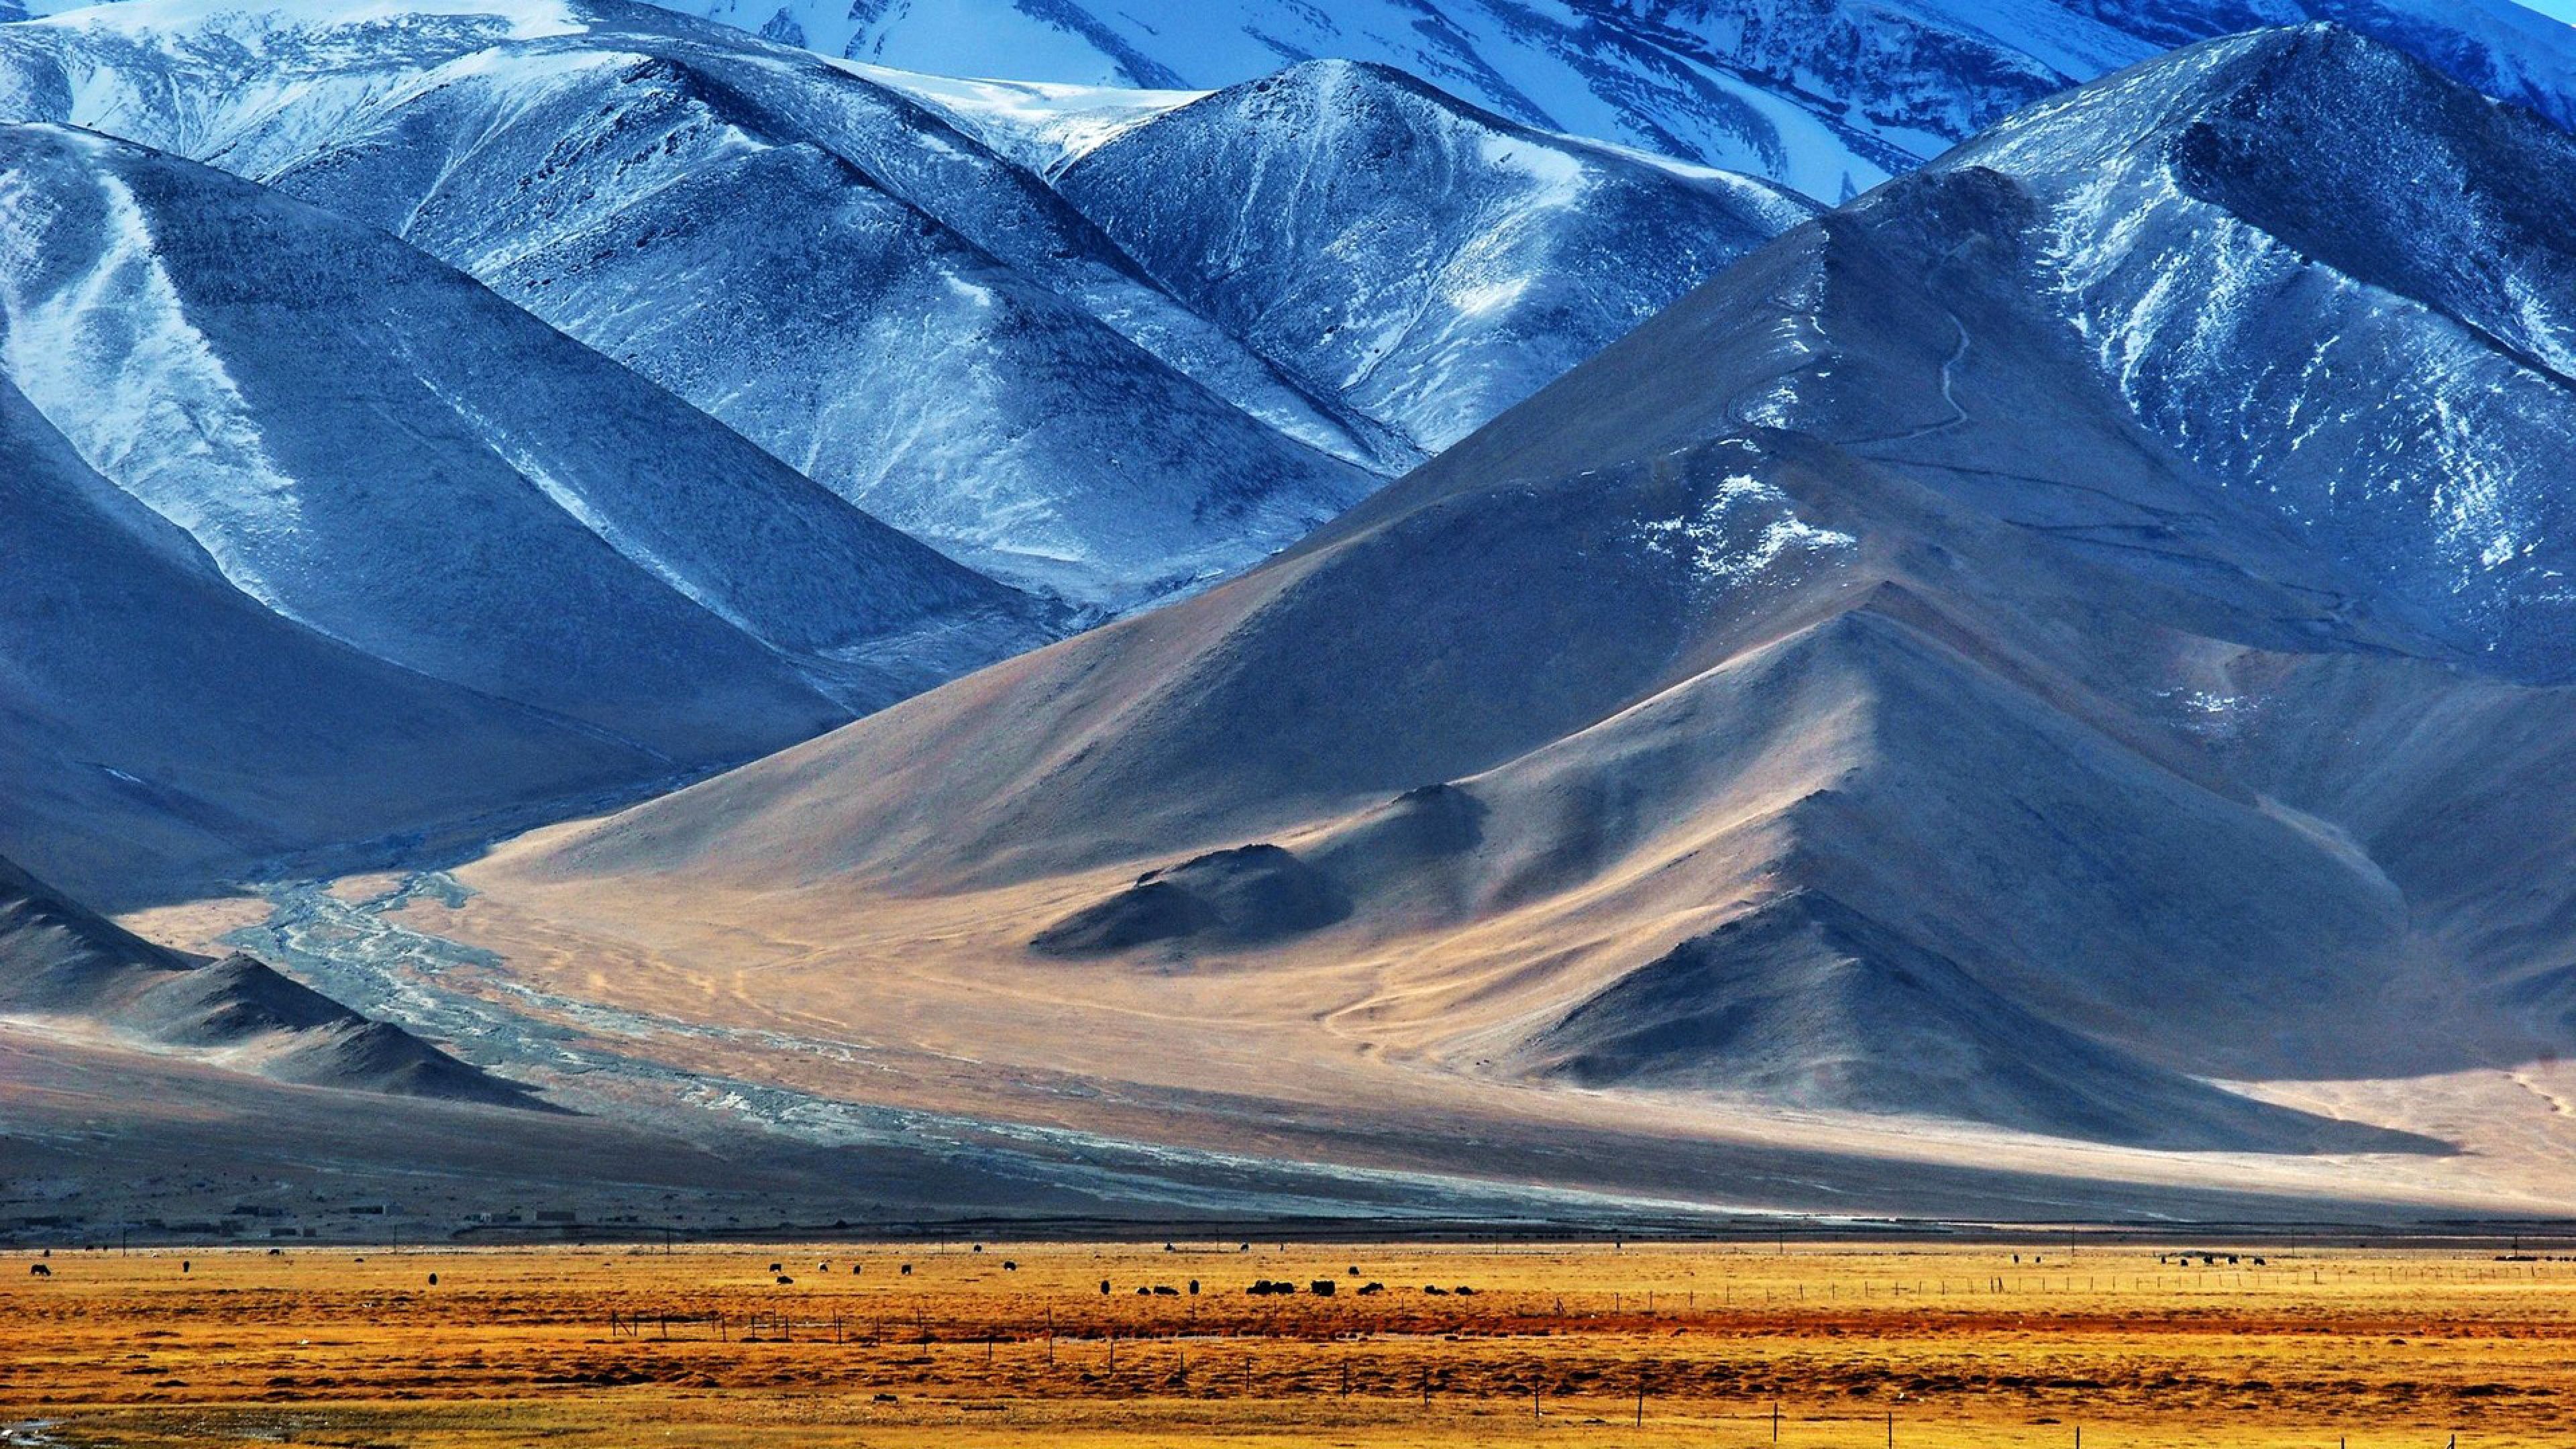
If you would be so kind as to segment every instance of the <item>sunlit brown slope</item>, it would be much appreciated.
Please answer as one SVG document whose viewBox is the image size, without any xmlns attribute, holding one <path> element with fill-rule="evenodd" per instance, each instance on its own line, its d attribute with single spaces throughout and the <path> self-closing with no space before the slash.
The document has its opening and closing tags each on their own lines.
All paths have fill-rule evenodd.
<svg viewBox="0 0 2576 1449">
<path fill-rule="evenodd" d="M 2511 479 L 2517 457 L 2576 426 L 2555 336 L 2354 214 L 2439 164 L 2486 208 L 2445 238 L 2576 313 L 2564 251 L 2523 226 L 2576 149 L 2357 39 L 2315 28 L 2207 45 L 2109 80 L 1788 236 L 1271 566 L 1196 600 L 1012 661 L 790 752 L 607 820 L 518 845 L 476 873 L 503 918 L 628 943 L 661 969 L 601 988 L 830 1016 L 887 1010 L 986 1059 L 1173 1080 L 1218 1057 L 1266 1085 L 1310 1072 L 1428 1071 L 1447 1080 L 1926 1117 L 2143 1146 L 2260 1151 L 2425 1150 L 2431 1143 L 2252 1103 L 2208 1081 L 2347 1081 L 2510 1069 L 2567 1044 L 2576 904 L 2548 867 L 2575 846 L 2564 786 L 2576 756 L 2543 572 L 2572 547 L 2544 495 L 2504 499 L 2511 563 L 2481 571 L 2446 507 L 2442 468 Z M 2415 127 L 2376 151 L 2331 159 L 2344 185 L 2284 192 L 2231 182 L 2246 135 L 2329 141 L 2314 113 L 2354 94 Z M 2205 257 L 2252 256 L 2278 280 L 2250 294 L 2158 288 Z M 2114 314 L 2176 350 L 2155 375 L 2104 338 Z M 2491 429 L 2466 442 L 2421 426 L 2432 407 L 2482 409 Z M 2297 443 L 2381 472 L 2343 493 Z M 2224 332 L 2240 352 L 2197 358 L 2174 335 Z"/>
</svg>

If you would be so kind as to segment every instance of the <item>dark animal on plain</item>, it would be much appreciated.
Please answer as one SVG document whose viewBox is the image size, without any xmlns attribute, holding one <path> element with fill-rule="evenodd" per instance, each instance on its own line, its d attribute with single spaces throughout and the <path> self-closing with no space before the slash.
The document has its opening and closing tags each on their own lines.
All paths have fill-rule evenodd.
<svg viewBox="0 0 2576 1449">
<path fill-rule="evenodd" d="M 780 1274 L 775 1276 L 775 1282 L 780 1285 L 790 1285 L 794 1281 L 792 1277 L 784 1274 Z"/>
<path fill-rule="evenodd" d="M 284 1250 L 273 1247 L 266 1251 L 268 1256 L 282 1256 Z"/>
<path fill-rule="evenodd" d="M 1110 1295 L 1111 1290 L 1111 1285 L 1109 1280 L 1103 1279 L 1099 1285 L 1099 1292 L 1104 1296 Z"/>
<path fill-rule="evenodd" d="M 1362 1286 L 1356 1290 L 1359 1295 L 1366 1296 L 1381 1294 L 1384 1290 L 1384 1284 L 1373 1281 Z"/>
<path fill-rule="evenodd" d="M 30 1270 L 31 1276 L 52 1277 L 51 1267 L 43 1263 L 36 1263 L 31 1265 Z"/>
<path fill-rule="evenodd" d="M 2263 1256 L 2258 1256 L 2253 1259 L 2253 1265 L 2259 1267 L 2266 1266 L 2266 1260 Z"/>
<path fill-rule="evenodd" d="M 1453 1290 L 1456 1294 L 1464 1296 L 1472 1296 L 1478 1291 L 1470 1286 L 1460 1285 Z"/>
<path fill-rule="evenodd" d="M 853 1264 L 851 1270 L 851 1274 L 855 1276 L 861 1274 L 861 1264 Z"/>
<path fill-rule="evenodd" d="M 1335 1280 L 1327 1278 L 1310 1281 L 1309 1291 L 1316 1296 L 1333 1296 L 1338 1288 Z"/>
<path fill-rule="evenodd" d="M 1437 1296 L 1448 1296 L 1448 1290 L 1436 1286 L 1426 1285 L 1423 1291 L 1428 1295 Z"/>
<path fill-rule="evenodd" d="M 1156 1296 L 1180 1296 L 1179 1290 L 1167 1285 L 1155 1285 L 1151 1291 Z"/>
<path fill-rule="evenodd" d="M 1193 1279 L 1188 1281 L 1187 1290 L 1188 1294 L 1192 1296 L 1197 1296 L 1200 1292 L 1200 1285 L 1199 1280 Z"/>
<path fill-rule="evenodd" d="M 192 1263 L 188 1260 L 183 1260 L 181 1265 L 183 1274 L 189 1274 L 192 1270 Z"/>
<path fill-rule="evenodd" d="M 1146 1286 L 1139 1286 L 1135 1291 L 1138 1296 L 1149 1296 L 1153 1290 Z"/>
<path fill-rule="evenodd" d="M 1347 1268 L 1348 1276 L 1356 1277 L 1360 1276 L 1360 1270 L 1355 1264 Z"/>
<path fill-rule="evenodd" d="M 1002 1264 L 1003 1270 L 1007 1272 L 1017 1271 L 1018 1266 L 1014 1260 L 1004 1260 Z"/>
<path fill-rule="evenodd" d="M 768 1270 L 774 1274 L 783 1271 L 783 1263 L 778 1262 L 774 1262 L 769 1265 Z"/>
<path fill-rule="evenodd" d="M 427 1281 L 429 1286 L 436 1286 L 438 1283 L 438 1275 L 434 1272 L 427 1275 Z"/>
<path fill-rule="evenodd" d="M 900 1266 L 900 1271 L 901 1275 L 908 1276 L 912 1274 L 913 1270 L 913 1265 L 906 1263 Z"/>
</svg>

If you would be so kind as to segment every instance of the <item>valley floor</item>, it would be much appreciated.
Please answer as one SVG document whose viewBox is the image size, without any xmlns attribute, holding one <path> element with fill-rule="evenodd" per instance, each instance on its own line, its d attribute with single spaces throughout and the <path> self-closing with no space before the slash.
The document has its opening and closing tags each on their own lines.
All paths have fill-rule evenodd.
<svg viewBox="0 0 2576 1449">
<path fill-rule="evenodd" d="M 1449 1000 L 1419 983 L 1426 964 L 1399 953 L 1154 970 L 1033 959 L 1009 937 L 1010 922 L 1049 909 L 984 897 L 876 901 L 827 930 L 793 897 L 584 900 L 577 892 L 531 893 L 483 868 L 272 887 L 267 899 L 130 919 L 145 935 L 200 949 L 244 948 L 357 1009 L 396 1021 L 596 1122 L 684 1142 L 712 1157 L 798 1157 L 800 1224 L 915 1222 L 1000 1211 L 1139 1219 L 1424 1216 L 1585 1224 L 1775 1212 L 1844 1219 L 2404 1222 L 2429 1217 L 2534 1218 L 2563 1212 L 2564 1163 L 2576 1148 L 2576 1062 L 2374 1083 L 2236 1083 L 2248 1093 L 2457 1144 L 2461 1152 L 2310 1155 L 2145 1151 L 1920 1119 L 1790 1111 L 1696 1095 L 1542 1089 L 1421 1048 L 1420 1030 Z M 621 1209 L 672 1220 L 650 1196 Z"/>
<path fill-rule="evenodd" d="M 0 1263 L 1 1443 L 154 1446 L 260 1441 L 350 1445 L 785 1446 L 1280 1444 L 1918 1445 L 1946 1449 L 2036 1449 L 2073 1443 L 2079 1427 L 2104 1447 L 2461 1445 L 2500 1449 L 2565 1443 L 2576 1421 L 2576 1254 L 2566 1245 L 2456 1243 L 2418 1248 L 2091 1237 L 2006 1243 L 1783 1245 L 842 1244 L 421 1251 L 372 1247 L 54 1253 L 36 1278 L 23 1251 Z M 1264 1278 L 1294 1283 L 1293 1294 L 1247 1295 Z"/>
</svg>

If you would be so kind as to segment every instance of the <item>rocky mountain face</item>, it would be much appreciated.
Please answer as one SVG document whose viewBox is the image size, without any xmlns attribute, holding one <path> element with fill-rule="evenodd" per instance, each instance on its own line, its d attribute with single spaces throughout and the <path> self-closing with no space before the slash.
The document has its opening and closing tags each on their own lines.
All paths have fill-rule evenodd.
<svg viewBox="0 0 2576 1449">
<path fill-rule="evenodd" d="M 1378 987 L 1334 1024 L 1471 1074 L 1907 1114 L 2162 1147 L 2282 1150 L 2429 1145 L 2224 1093 L 2213 1081 L 2405 1077 L 2565 1051 L 2575 900 L 2546 865 L 2576 847 L 2564 578 L 2576 540 L 2543 469 L 2566 451 L 2576 288 L 2563 232 L 2576 140 L 2363 36 L 2307 26 L 2192 46 L 2028 111 L 1931 167 L 1799 227 L 1274 562 L 1208 594 L 987 671 L 827 737 L 515 854 L 490 879 L 587 904 L 757 886 L 765 903 L 976 899 L 1041 954 L 1213 982 L 1301 962 L 1365 963 Z"/>
<path fill-rule="evenodd" d="M 1686 0 L 1578 0 L 1548 8 L 1495 0 L 1322 0 L 1289 8 L 1254 0 L 974 0 L 936 5 L 907 0 L 670 0 L 672 6 L 834 55 L 930 72 L 1097 85 L 1203 88 L 1236 84 L 1308 58 L 1341 58 L 1389 64 L 1526 125 L 1581 134 L 1773 179 L 1830 203 L 1845 199 L 2052 93 L 2181 44 L 2262 27 L 2331 20 L 2413 54 L 2473 87 L 2567 123 L 2576 119 L 2576 35 L 2508 0 Z"/>
<path fill-rule="evenodd" d="M 1055 170 L 1055 187 L 1160 282 L 1319 395 L 1337 397 L 1424 457 L 1450 445 L 1814 209 L 1798 196 L 1736 174 L 1668 166 L 1508 124 L 1385 67 L 1326 61 L 1304 64 L 1133 124 Z"/>
<path fill-rule="evenodd" d="M 1541 136 L 1386 72 L 1324 67 L 1244 97 L 1125 99 L 1133 132 L 1046 172 L 1001 131 L 989 94 L 842 65 L 643 6 L 473 4 L 380 17 L 318 6 L 251 9 L 150 0 L 0 32 L 0 103 L 23 118 L 71 122 L 216 165 L 405 239 L 711 415 L 816 482 L 973 568 L 1096 613 L 1117 613 L 1248 567 L 1507 406 L 1806 212 L 1776 188 Z M 1230 233 L 1247 167 L 1268 174 L 1262 234 Z M 1100 105 L 1022 96 L 1008 111 L 1018 120 Z"/>
</svg>

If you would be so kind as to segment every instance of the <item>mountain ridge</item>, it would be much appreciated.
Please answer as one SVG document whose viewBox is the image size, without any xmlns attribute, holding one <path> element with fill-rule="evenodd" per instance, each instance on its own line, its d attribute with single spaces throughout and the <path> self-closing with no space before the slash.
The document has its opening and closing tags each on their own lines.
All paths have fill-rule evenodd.
<svg viewBox="0 0 2576 1449">
<path fill-rule="evenodd" d="M 1053 632 L 1048 611 L 868 518 L 686 407 L 400 242 L 215 171 L 77 128 L 0 125 L 7 205 L 0 234 L 0 367 L 12 430 L 28 437 L 48 540 L 88 537 L 110 555 L 27 556 L 12 672 L 28 686 L 6 750 L 34 780 L 0 822 L 0 840 L 88 897 L 115 904 L 214 883 L 262 858 L 427 828 L 729 763 L 786 743 Z M 108 661 L 64 654 L 64 601 L 133 585 L 113 616 L 143 635 L 108 647 Z M 251 752 L 208 737 L 233 709 L 181 704 L 205 693 L 258 699 Z M 253 627 L 233 602 L 202 616 L 155 607 L 229 593 L 288 628 Z M 101 818 L 150 821 L 130 834 L 84 821 L 103 796 L 116 802 Z M 403 682 L 351 691 L 359 658 Z M 386 772 L 403 758 L 447 761 L 441 773 Z M 141 637 L 217 647 L 136 651 Z M 422 712 L 385 719 L 374 694 Z M 431 742 L 437 724 L 466 727 L 458 740 Z"/>
<path fill-rule="evenodd" d="M 1788 12 L 1766 0 L 1582 0 L 1547 14 L 1493 0 L 1329 0 L 1285 14 L 1242 0 L 1212 5 L 975 4 L 970 25 L 902 2 L 835 7 L 804 0 L 669 0 L 674 6 L 834 55 L 928 71 L 1089 85 L 1120 84 L 1169 89 L 1222 87 L 1297 61 L 1326 57 L 1386 61 L 1524 124 L 1585 135 L 1780 180 L 1828 204 L 1840 202 L 2053 93 L 2191 42 L 2307 20 L 2336 21 L 2406 49 L 2472 87 L 2576 126 L 2576 39 L 2565 26 L 2503 0 L 2114 0 L 1905 0 L 1830 0 Z"/>
<path fill-rule="evenodd" d="M 2461 454 L 2424 451 L 2418 489 L 2374 488 L 2337 524 L 2291 490 L 2248 487 L 2232 453 L 2199 446 L 2209 415 L 2270 449 L 2324 417 L 2353 454 L 2401 459 L 2428 445 L 2374 370 L 2303 373 L 2322 338 L 2403 360 L 2459 356 L 2448 314 L 2353 286 L 2318 256 L 2238 305 L 2251 375 L 2308 377 L 2301 409 L 2239 412 L 2223 388 L 2160 402 L 2097 346 L 2103 318 L 2207 243 L 2377 205 L 2418 157 L 2455 154 L 2474 179 L 2576 143 L 2495 109 L 2373 41 L 2314 27 L 2206 43 L 2098 82 L 1780 239 L 1252 575 L 1018 660 L 752 766 L 609 818 L 509 847 L 468 874 L 524 912 L 594 920 L 658 893 L 747 902 L 813 932 L 855 900 L 903 920 L 977 902 L 969 955 L 1077 942 L 1103 1001 L 1184 977 L 1221 1012 L 1305 1011 L 1376 1050 L 1475 1080 L 1730 1084 L 1809 1108 L 1914 1114 L 2220 1151 L 2421 1150 L 2206 1085 L 2390 1077 L 2511 1063 L 2544 1048 L 2557 916 L 2473 885 L 2461 867 L 2517 827 L 2481 803 L 2438 851 L 2408 850 L 2345 804 L 2361 789 L 2421 808 L 2477 765 L 2460 731 L 2376 759 L 2337 744 L 2310 680 L 2345 678 L 2399 711 L 2547 710 L 2565 685 L 2545 645 L 2552 529 L 2474 582 L 2511 606 L 2462 605 L 2452 517 L 2434 506 Z M 2360 78 L 2373 113 L 2407 122 L 2336 186 L 2224 208 L 2168 184 L 2205 146 L 2199 117 L 2295 90 L 2349 95 Z M 1741 1020 L 1779 1039 L 1776 1069 L 1749 1066 L 1731 1026 L 1658 1037 L 1662 977 L 1742 985 Z M 1269 862 L 1227 889 L 1340 893 L 1348 909 L 1276 914 L 1191 883 L 1195 907 L 1138 897 L 1215 859 Z M 2016 1069 L 1875 1076 L 1838 1067 L 1896 1023 L 1931 1033 L 1906 1058 L 1986 1061 L 2007 1037 L 2030 1045 Z M 2576 295 L 2547 253 L 2501 250 L 2518 230 L 2457 231 L 2481 275 L 2528 277 L 2542 302 Z M 2532 392 L 2487 446 L 2525 450 L 2568 420 L 2558 393 Z M 1827 1004 L 1878 1001 L 1903 980 L 1948 982 L 1938 1011 Z M 1751 939 L 1820 901 L 1840 925 L 1798 925 L 1748 957 L 1707 943 Z M 2576 740 L 2540 731 L 2520 751 L 2551 778 L 2576 758 Z M 2481 386 L 2428 363 L 2406 387 Z M 2139 291 L 2061 286 L 2076 266 Z M 2522 486 L 2490 506 L 2547 508 L 2545 491 Z M 2302 748 L 2326 751 L 2295 783 L 2277 771 Z M 2158 1101 L 2140 1118 L 2064 1105 Z"/>
<path fill-rule="evenodd" d="M 1384 72 L 1341 74 L 1336 95 L 1387 117 L 1396 149 L 1375 156 L 1209 109 L 1225 102 L 1174 96 L 1130 105 L 1138 125 L 1079 164 L 1092 191 L 1144 187 L 1153 205 L 1090 206 L 1029 166 L 955 86 L 821 60 L 651 7 L 602 1 L 549 8 L 452 4 L 415 26 L 286 2 L 245 11 L 179 0 L 141 0 L 0 31 L 0 111 L 88 125 L 216 164 L 402 237 L 713 416 L 844 498 L 973 567 L 1100 617 L 1198 587 L 1258 562 L 1806 212 L 1785 193 L 1541 136 Z M 1261 244 L 1284 275 L 1318 278 L 1304 291 L 1266 297 L 1190 256 L 1192 234 L 1154 231 L 1185 183 L 1208 236 L 1234 207 L 1206 179 L 1215 162 L 1286 168 L 1290 147 L 1303 148 L 1304 225 L 1271 230 Z M 1310 334 L 1422 307 L 1445 309 L 1436 349 L 1375 386 L 1309 354 Z M 1666 234 L 1688 239 L 1633 276 L 1618 258 Z M 1406 280 L 1417 265 L 1459 280 L 1464 302 Z M 1515 156 L 1552 157 L 1549 177 L 1525 176 Z M 1390 217 L 1405 224 L 1403 253 L 1384 242 Z"/>
</svg>

